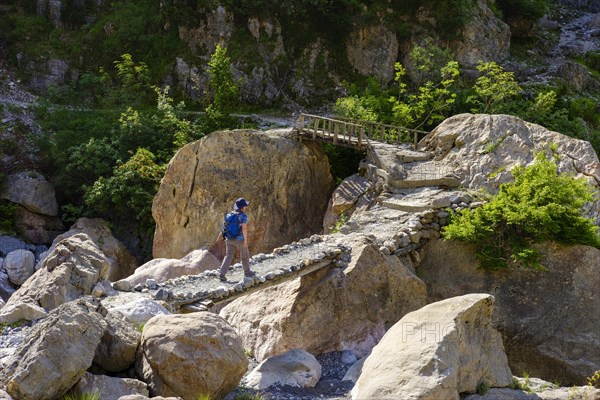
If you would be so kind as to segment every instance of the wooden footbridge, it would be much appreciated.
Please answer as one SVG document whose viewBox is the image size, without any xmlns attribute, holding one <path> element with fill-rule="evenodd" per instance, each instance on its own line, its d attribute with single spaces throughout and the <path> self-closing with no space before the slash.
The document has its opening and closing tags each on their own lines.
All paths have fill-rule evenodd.
<svg viewBox="0 0 600 400">
<path fill-rule="evenodd" d="M 293 129 L 298 134 L 301 139 L 305 139 L 324 142 L 354 148 L 361 150 L 369 146 L 371 142 L 375 141 L 395 144 L 406 143 L 412 144 L 415 148 L 420 138 L 429 133 L 404 127 L 367 121 L 336 119 L 316 115 L 301 113 L 295 122 Z"/>
</svg>

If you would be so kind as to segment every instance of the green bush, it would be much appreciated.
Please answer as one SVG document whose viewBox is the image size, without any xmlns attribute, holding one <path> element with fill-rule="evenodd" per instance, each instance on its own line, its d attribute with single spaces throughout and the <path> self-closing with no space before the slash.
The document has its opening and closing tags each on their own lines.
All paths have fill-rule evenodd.
<svg viewBox="0 0 600 400">
<path fill-rule="evenodd" d="M 102 216 L 113 221 L 131 221 L 133 217 L 137 223 L 141 233 L 145 234 L 153 230 L 154 224 L 151 211 L 153 198 L 157 192 L 166 167 L 155 163 L 155 156 L 148 150 L 140 148 L 128 161 L 116 167 L 109 178 L 101 177 L 86 191 L 85 202 Z"/>
<path fill-rule="evenodd" d="M 600 238 L 597 228 L 591 220 L 582 216 L 581 211 L 584 204 L 593 200 L 593 190 L 584 179 L 576 179 L 569 175 L 558 174 L 556 160 L 549 160 L 542 152 L 536 155 L 534 163 L 524 168 L 517 166 L 513 171 L 514 182 L 501 185 L 499 193 L 483 206 L 473 210 L 467 210 L 452 216 L 451 222 L 443 231 L 445 239 L 456 239 L 476 244 L 481 267 L 489 269 L 503 268 L 509 265 L 528 267 L 540 267 L 538 253 L 530 247 L 530 243 L 550 240 L 568 244 L 583 244 L 600 248 Z"/>
</svg>

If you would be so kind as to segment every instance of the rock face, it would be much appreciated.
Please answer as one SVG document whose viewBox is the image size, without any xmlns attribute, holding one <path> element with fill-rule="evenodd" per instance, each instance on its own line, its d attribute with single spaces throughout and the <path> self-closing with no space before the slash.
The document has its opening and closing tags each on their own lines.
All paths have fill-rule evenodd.
<svg viewBox="0 0 600 400">
<path fill-rule="evenodd" d="M 67 232 L 55 238 L 53 244 L 47 253 L 50 253 L 56 246 L 62 240 L 81 233 L 85 234 L 91 239 L 107 258 L 110 264 L 106 277 L 113 282 L 127 277 L 133 274 L 138 265 L 136 260 L 122 243 L 112 235 L 112 233 L 106 222 L 101 219 L 80 218 L 76 222 Z"/>
<path fill-rule="evenodd" d="M 274 385 L 287 385 L 299 387 L 314 387 L 320 379 L 322 370 L 321 366 L 313 355 L 301 349 L 295 349 L 282 354 L 268 358 L 256 367 L 246 378 L 246 386 L 250 387 L 256 390 L 262 390 Z"/>
<path fill-rule="evenodd" d="M 104 278 L 110 263 L 86 234 L 78 234 L 58 243 L 52 252 L 46 257 L 40 269 L 29 278 L 10 298 L 4 308 L 0 312 L 0 322 L 11 323 L 23 318 L 31 320 L 41 317 L 38 315 L 20 315 L 14 311 L 24 307 L 49 311 L 62 304 L 90 294 L 98 281 Z"/>
<path fill-rule="evenodd" d="M 93 375 L 86 372 L 76 385 L 70 392 L 73 396 L 83 397 L 85 394 L 97 393 L 99 399 L 106 400 L 119 400 L 122 396 L 133 395 L 149 396 L 149 393 L 145 383 L 136 379 L 112 377 L 103 375 Z"/>
<path fill-rule="evenodd" d="M 483 382 L 492 387 L 506 387 L 513 381 L 499 333 L 491 325 L 494 297 L 486 294 L 472 294 L 446 300 L 428 305 L 405 316 L 389 330 L 364 363 L 361 374 L 352 391 L 352 399 L 380 399 L 387 398 L 413 400 L 459 399 L 459 393 L 474 393 L 478 385 Z"/>
<path fill-rule="evenodd" d="M 365 27 L 356 27 L 354 31 L 350 34 L 346 46 L 347 55 L 349 63 L 361 74 L 365 76 L 376 76 L 381 82 L 386 83 L 392 80 L 394 76 L 394 64 L 398 56 L 398 41 L 395 34 L 383 25 L 374 25 Z"/>
<path fill-rule="evenodd" d="M 542 255 L 541 263 L 549 270 L 543 271 L 513 269 L 493 272 L 478 269 L 479 261 L 475 256 L 473 248 L 458 242 L 436 240 L 427 244 L 423 252 L 425 256 L 419 268 L 419 275 L 427 284 L 429 299 L 433 301 L 474 292 L 489 292 L 496 298 L 496 309 L 494 315 L 494 325 L 501 332 L 511 368 L 517 373 L 528 371 L 531 375 L 550 381 L 559 381 L 563 384 L 586 384 L 586 378 L 600 368 L 600 352 L 593 349 L 599 349 L 598 322 L 592 315 L 600 315 L 600 277 L 597 272 L 600 267 L 600 250 L 585 246 L 561 246 L 554 244 L 544 244 L 537 247 Z"/>
<path fill-rule="evenodd" d="M 555 153 L 560 156 L 559 169 L 560 173 L 571 173 L 578 177 L 585 177 L 596 190 L 600 190 L 600 161 L 590 143 L 568 137 L 559 133 L 550 131 L 539 125 L 528 123 L 516 117 L 506 115 L 460 114 L 447 119 L 420 142 L 419 147 L 433 152 L 436 159 L 454 167 L 454 173 L 460 177 L 462 186 L 476 190 L 484 189 L 491 193 L 497 193 L 499 185 L 512 180 L 511 170 L 515 165 L 522 164 L 529 165 L 534 159 L 535 153 L 545 151 L 550 154 L 550 145 L 555 144 Z M 587 215 L 595 220 L 600 227 L 600 199 L 588 207 Z"/>
<path fill-rule="evenodd" d="M 4 261 L 3 267 L 6 269 L 10 282 L 19 286 L 23 284 L 34 272 L 35 255 L 31 252 L 26 250 L 15 250 L 7 255 Z"/>
<path fill-rule="evenodd" d="M 149 384 L 151 396 L 179 396 L 186 400 L 196 400 L 199 394 L 205 394 L 213 398 L 220 398 L 236 388 L 246 370 L 248 362 L 238 336 L 230 325 L 215 314 L 205 312 L 199 313 L 153 317 L 144 327 L 135 371 Z"/>
<path fill-rule="evenodd" d="M 204 271 L 218 269 L 222 263 L 208 250 L 202 249 L 200 250 L 195 250 L 181 259 L 166 259 L 162 258 L 154 259 L 139 267 L 135 270 L 134 274 L 122 280 L 115 282 L 115 288 L 122 290 L 129 290 L 139 284 L 146 284 L 147 279 L 152 279 L 157 283 L 161 283 L 170 279 L 186 275 L 196 275 Z"/>
<path fill-rule="evenodd" d="M 38 245 L 50 245 L 55 238 L 66 230 L 59 217 L 53 217 L 34 213 L 23 207 L 18 207 L 15 213 L 15 230 L 18 235 L 31 243 Z"/>
<path fill-rule="evenodd" d="M 3 187 L 0 191 L 0 198 L 5 199 L 22 206 L 34 213 L 51 216 L 55 216 L 59 213 L 54 190 L 50 183 L 40 174 L 33 172 L 21 172 L 9 176 Z"/>
<path fill-rule="evenodd" d="M 117 312 L 109 312 L 104 319 L 107 324 L 107 328 L 95 352 L 94 363 L 108 371 L 115 372 L 122 371 L 134 364 L 137 349 L 140 342 L 141 332 L 130 322 L 125 319 L 124 316 Z"/>
<path fill-rule="evenodd" d="M 362 205 L 363 202 L 367 202 L 367 200 L 361 201 L 367 191 L 371 186 L 371 182 L 366 178 L 358 174 L 355 174 L 343 180 L 334 191 L 331 197 L 323 222 L 323 232 L 326 234 L 330 233 L 330 229 L 334 226 L 343 213 L 348 218 L 356 208 Z"/>
<path fill-rule="evenodd" d="M 250 203 L 248 210 L 249 221 L 250 253 L 268 252 L 276 247 L 310 235 L 321 230 L 322 218 L 325 212 L 333 184 L 326 155 L 316 145 L 299 143 L 275 133 L 265 133 L 239 130 L 216 132 L 196 142 L 184 146 L 172 159 L 153 203 L 153 215 L 157 225 L 154 240 L 153 252 L 154 258 L 181 258 L 192 250 L 211 245 L 216 239 L 221 229 L 224 214 L 229 211 L 238 197 L 245 197 Z"/>
<path fill-rule="evenodd" d="M 493 0 L 478 0 L 475 5 L 473 10 L 474 14 L 462 29 L 461 34 L 461 40 L 452 45 L 456 54 L 456 59 L 461 65 L 472 66 L 476 64 L 480 61 L 501 61 L 509 57 L 509 52 L 511 32 L 509 26 L 496 16 L 489 5 L 495 5 Z"/>
<path fill-rule="evenodd" d="M 96 311 L 96 305 L 86 299 L 81 299 L 61 306 L 51 312 L 44 320 L 33 327 L 15 353 L 9 359 L 4 369 L 0 373 L 0 384 L 4 385 L 8 393 L 16 399 L 28 399 L 53 400 L 63 395 L 74 386 L 92 364 L 95 348 L 99 343 L 106 326 L 101 314 Z"/>
<path fill-rule="evenodd" d="M 353 351 L 359 356 L 365 355 L 383 335 L 385 331 L 405 314 L 425 305 L 425 286 L 410 270 L 408 257 L 401 260 L 395 256 L 384 256 L 372 244 L 357 238 L 352 250 L 352 260 L 346 269 L 332 269 L 307 275 L 298 280 L 272 287 L 232 302 L 220 312 L 235 328 L 241 337 L 245 348 L 251 349 L 258 360 L 296 348 L 301 348 L 313 354 L 317 354 L 348 349 Z"/>
</svg>

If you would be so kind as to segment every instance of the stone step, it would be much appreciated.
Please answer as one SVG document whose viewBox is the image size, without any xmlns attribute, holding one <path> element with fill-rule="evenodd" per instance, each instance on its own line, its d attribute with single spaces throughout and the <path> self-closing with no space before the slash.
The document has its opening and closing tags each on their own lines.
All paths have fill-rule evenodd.
<svg viewBox="0 0 600 400">
<path fill-rule="evenodd" d="M 460 178 L 454 174 L 454 169 L 445 164 L 434 161 L 428 161 L 426 162 L 415 162 L 401 165 L 401 166 L 388 175 L 387 183 L 390 187 L 401 188 L 417 188 L 435 186 L 441 186 L 451 188 L 459 187 L 462 184 Z"/>
<path fill-rule="evenodd" d="M 384 197 L 380 204 L 384 207 L 400 211 L 409 212 L 421 212 L 429 210 L 450 207 L 452 203 L 452 199 L 456 196 L 455 192 L 448 191 L 438 188 L 433 188 L 429 187 L 413 191 L 407 190 L 403 193 L 390 194 Z"/>
</svg>

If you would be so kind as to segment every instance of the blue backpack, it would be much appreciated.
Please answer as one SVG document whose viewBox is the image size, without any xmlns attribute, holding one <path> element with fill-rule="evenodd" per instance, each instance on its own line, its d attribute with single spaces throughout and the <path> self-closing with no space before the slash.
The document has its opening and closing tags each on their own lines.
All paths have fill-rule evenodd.
<svg viewBox="0 0 600 400">
<path fill-rule="evenodd" d="M 239 213 L 235 212 L 231 212 L 226 215 L 222 227 L 222 232 L 224 237 L 230 239 L 236 239 L 241 233 L 241 226 L 239 218 Z"/>
</svg>

